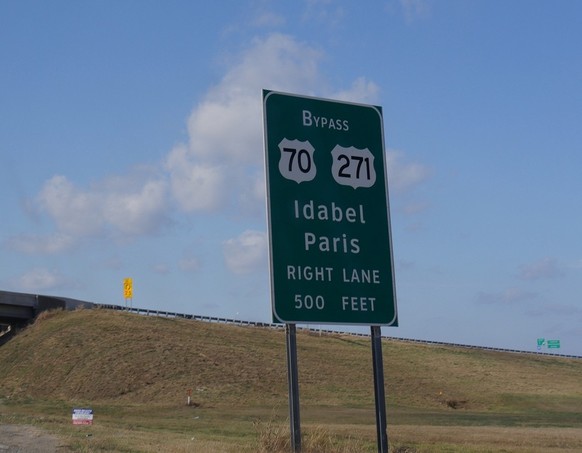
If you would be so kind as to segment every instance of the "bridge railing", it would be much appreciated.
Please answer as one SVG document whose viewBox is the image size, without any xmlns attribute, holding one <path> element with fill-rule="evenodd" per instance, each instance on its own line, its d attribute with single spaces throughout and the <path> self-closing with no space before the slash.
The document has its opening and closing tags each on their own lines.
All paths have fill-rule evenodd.
<svg viewBox="0 0 582 453">
<path fill-rule="evenodd" d="M 275 329 L 283 329 L 285 324 L 259 322 L 255 321 L 238 320 L 230 318 L 178 313 L 158 310 L 129 307 L 116 305 L 102 304 L 93 304 L 98 308 L 130 312 L 147 316 L 157 316 L 169 318 L 180 318 L 213 323 L 219 323 L 243 326 L 261 327 Z M 435 341 L 414 339 L 382 335 L 384 339 L 391 341 L 403 342 L 461 348 L 513 353 L 526 354 L 541 356 L 550 356 L 564 358 L 582 359 L 582 356 L 564 354 L 501 348 Z M 298 326 L 298 329 L 313 332 L 318 332 L 333 335 L 346 335 L 360 337 L 369 337 L 370 335 L 366 333 L 353 332 L 318 328 L 306 326 Z"/>
<path fill-rule="evenodd" d="M 108 304 L 100 304 L 59 297 L 37 295 L 0 291 L 0 307 L 3 303 L 6 307 L 15 303 L 27 307 L 32 310 L 27 319 L 32 320 L 40 310 L 60 307 L 64 305 L 64 308 L 70 310 L 81 307 L 92 308 L 92 307 L 123 311 L 149 316 L 161 316 L 171 318 L 181 318 L 214 323 L 219 323 L 277 329 L 284 329 L 284 324 L 239 320 L 231 318 L 207 316 L 139 308 Z M 456 343 L 406 338 L 383 335 L 386 340 L 414 343 L 494 351 L 568 358 L 582 359 L 582 356 L 536 351 L 530 351 L 492 347 L 471 345 Z M 336 335 L 345 335 L 361 337 L 369 337 L 369 334 L 320 328 L 300 325 L 298 329 Z"/>
</svg>

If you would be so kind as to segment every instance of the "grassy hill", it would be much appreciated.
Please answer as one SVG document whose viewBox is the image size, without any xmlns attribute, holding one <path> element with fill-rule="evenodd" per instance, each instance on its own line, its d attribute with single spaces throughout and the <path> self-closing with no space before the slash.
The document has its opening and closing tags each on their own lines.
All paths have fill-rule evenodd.
<svg viewBox="0 0 582 453">
<path fill-rule="evenodd" d="M 284 332 L 265 328 L 233 326 L 176 319 L 157 318 L 104 310 L 45 313 L 33 324 L 0 348 L 0 423 L 34 423 L 62 436 L 71 451 L 290 451 L 278 445 L 287 440 L 287 392 Z M 385 340 L 383 346 L 390 440 L 394 451 L 582 451 L 582 360 L 577 360 L 405 343 Z M 297 337 L 302 422 L 308 451 L 337 452 L 376 451 L 371 351 L 369 338 L 299 332 Z M 91 406 L 96 414 L 89 438 L 81 427 L 71 427 L 71 407 Z M 189 388 L 195 405 L 187 407 L 185 403 Z"/>
</svg>

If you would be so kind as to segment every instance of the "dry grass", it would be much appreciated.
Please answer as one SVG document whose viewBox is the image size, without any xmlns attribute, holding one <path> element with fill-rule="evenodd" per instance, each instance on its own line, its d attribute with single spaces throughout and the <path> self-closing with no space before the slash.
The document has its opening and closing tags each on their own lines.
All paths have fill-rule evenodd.
<svg viewBox="0 0 582 453">
<path fill-rule="evenodd" d="M 0 423 L 31 423 L 60 435 L 68 451 L 186 452 L 289 452 L 289 436 L 284 332 L 269 329 L 220 325 L 177 319 L 163 319 L 103 310 L 44 313 L 35 323 L 0 348 Z M 384 341 L 384 358 L 389 430 L 392 452 L 483 452 L 487 451 L 546 452 L 582 451 L 582 360 L 510 354 Z M 298 331 L 298 355 L 304 452 L 341 453 L 376 451 L 376 442 L 370 344 L 368 339 L 334 335 L 317 336 Z M 71 407 L 88 405 L 94 409 L 96 421 L 89 430 L 71 425 Z M 191 389 L 195 407 L 186 407 L 187 389 Z"/>
<path fill-rule="evenodd" d="M 389 432 L 395 445 L 414 439 L 415 448 L 420 452 L 442 452 L 446 451 L 465 452 L 502 452 L 539 453 L 578 452 L 582 451 L 582 428 L 512 428 L 484 426 L 460 427 L 424 426 L 420 430 L 418 426 L 402 425 L 394 425 Z"/>
<path fill-rule="evenodd" d="M 332 434 L 325 426 L 319 425 L 313 425 L 302 431 L 302 438 L 301 449 L 302 453 L 361 453 L 367 451 L 373 451 L 370 442 L 364 442 L 360 440 L 349 437 L 345 438 L 337 435 L 337 433 Z M 266 422 L 258 422 L 254 425 L 257 432 L 257 442 L 256 453 L 288 453 L 291 449 L 290 431 L 289 424 L 285 425 L 270 420 Z"/>
</svg>

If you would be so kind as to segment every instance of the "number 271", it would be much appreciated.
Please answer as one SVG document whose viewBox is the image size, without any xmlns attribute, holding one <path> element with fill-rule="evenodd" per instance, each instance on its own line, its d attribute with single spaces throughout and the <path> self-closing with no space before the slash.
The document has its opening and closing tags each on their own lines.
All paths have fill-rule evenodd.
<svg viewBox="0 0 582 453">
<path fill-rule="evenodd" d="M 362 173 L 361 175 L 363 169 L 365 172 L 365 179 L 369 180 L 371 179 L 370 166 L 370 161 L 369 157 L 352 156 L 348 156 L 344 154 L 340 154 L 337 160 L 343 162 L 339 169 L 338 176 L 345 178 L 354 178 L 359 179 L 363 178 Z M 355 175 L 352 168 L 350 172 L 350 167 L 352 167 L 352 163 L 355 163 Z"/>
</svg>

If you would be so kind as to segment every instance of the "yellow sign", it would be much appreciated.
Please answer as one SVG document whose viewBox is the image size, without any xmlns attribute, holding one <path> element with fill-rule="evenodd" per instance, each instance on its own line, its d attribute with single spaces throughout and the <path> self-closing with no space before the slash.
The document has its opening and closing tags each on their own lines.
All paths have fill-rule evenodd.
<svg viewBox="0 0 582 453">
<path fill-rule="evenodd" d="M 125 299 L 132 299 L 133 295 L 133 285 L 132 278 L 125 278 L 123 282 L 124 296 Z"/>
</svg>

